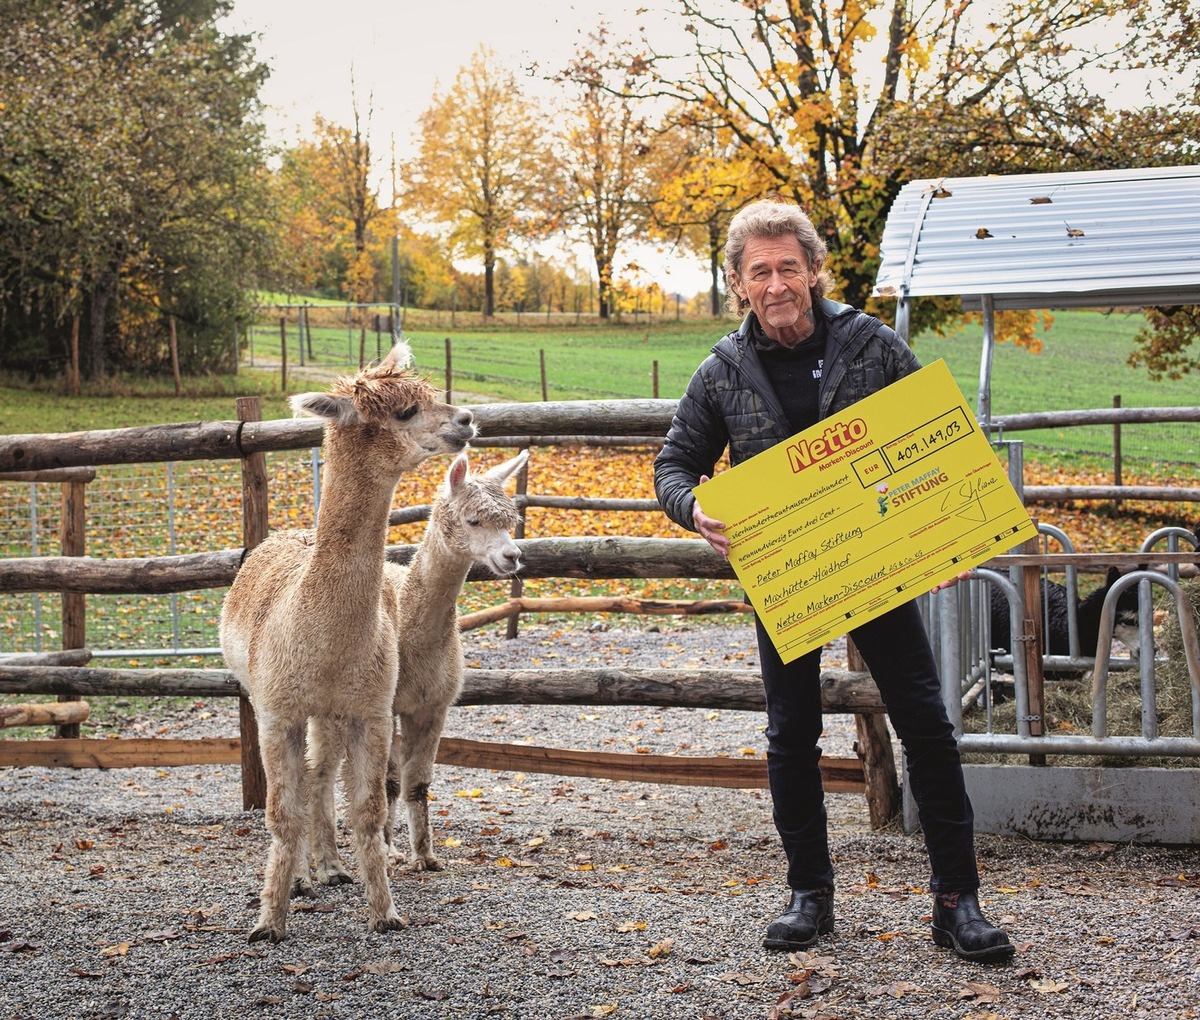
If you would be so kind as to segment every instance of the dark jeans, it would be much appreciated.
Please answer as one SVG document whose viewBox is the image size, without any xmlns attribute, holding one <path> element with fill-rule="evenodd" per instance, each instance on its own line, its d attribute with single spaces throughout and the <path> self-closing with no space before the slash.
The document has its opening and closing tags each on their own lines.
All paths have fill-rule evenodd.
<svg viewBox="0 0 1200 1020">
<path fill-rule="evenodd" d="M 907 603 L 854 630 L 851 634 L 879 689 L 893 727 L 903 745 L 907 763 L 907 780 L 916 804 L 930 860 L 933 892 L 975 891 L 979 886 L 974 850 L 972 809 L 965 788 L 957 744 L 942 699 L 936 665 L 916 603 Z M 792 890 L 834 885 L 819 760 L 823 723 L 820 692 L 820 648 L 784 665 L 756 616 L 759 650 L 766 696 L 768 773 L 775 821 L 788 861 L 787 883 Z"/>
</svg>

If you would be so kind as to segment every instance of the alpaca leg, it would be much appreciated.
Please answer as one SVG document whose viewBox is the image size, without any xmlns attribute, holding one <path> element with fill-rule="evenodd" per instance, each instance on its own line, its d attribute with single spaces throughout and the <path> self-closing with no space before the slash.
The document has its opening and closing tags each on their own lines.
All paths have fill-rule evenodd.
<svg viewBox="0 0 1200 1020">
<path fill-rule="evenodd" d="M 407 810 L 411 856 L 410 864 L 413 870 L 442 870 L 442 864 L 433 852 L 429 817 L 428 796 L 439 742 L 446 718 L 446 708 L 425 710 L 415 714 L 401 714 L 397 756 L 399 761 L 399 795 Z"/>
<path fill-rule="evenodd" d="M 397 806 L 400 798 L 402 762 L 400 758 L 399 744 L 393 731 L 393 739 L 390 750 L 386 778 L 387 811 L 383 834 L 389 861 L 389 868 L 401 866 L 404 862 L 404 856 L 397 846 L 396 834 L 397 818 Z"/>
<path fill-rule="evenodd" d="M 313 717 L 308 722 L 308 751 L 310 790 L 311 794 L 309 824 L 310 846 L 317 882 L 326 885 L 350 884 L 353 880 L 343 863 L 338 852 L 336 834 L 335 787 L 337 773 L 345 748 L 345 725 L 335 720 Z"/>
<path fill-rule="evenodd" d="M 304 758 L 304 720 L 289 721 L 283 725 L 260 718 L 259 738 L 267 786 L 266 825 L 272 837 L 260 899 L 260 914 L 248 941 L 268 940 L 277 943 L 285 937 L 288 906 L 298 869 L 306 856 L 305 808 L 306 796 L 306 772 Z"/>
<path fill-rule="evenodd" d="M 384 769 L 392 730 L 391 715 L 379 719 L 357 720 L 351 723 L 347 736 L 347 753 L 342 772 L 348 804 L 348 819 L 353 829 L 356 856 L 367 896 L 371 931 L 399 930 L 404 925 L 396 911 L 389 884 L 383 830 L 387 811 Z"/>
</svg>

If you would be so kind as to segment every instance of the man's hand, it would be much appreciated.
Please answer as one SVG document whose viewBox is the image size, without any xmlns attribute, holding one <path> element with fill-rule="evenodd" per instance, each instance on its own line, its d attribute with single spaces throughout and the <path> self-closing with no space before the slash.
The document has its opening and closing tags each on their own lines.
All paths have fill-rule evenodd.
<svg viewBox="0 0 1200 1020">
<path fill-rule="evenodd" d="M 931 589 L 931 593 L 936 593 L 941 590 L 947 589 L 956 585 L 961 581 L 971 580 L 972 575 L 972 571 L 965 571 L 960 573 L 955 577 L 939 583 Z"/>
<path fill-rule="evenodd" d="M 707 541 L 714 550 L 727 560 L 729 548 L 729 539 L 724 535 L 725 523 L 705 514 L 697 501 L 693 508 L 693 522 L 699 535 Z M 700 485 L 708 481 L 710 476 L 702 475 L 700 479 Z"/>
</svg>

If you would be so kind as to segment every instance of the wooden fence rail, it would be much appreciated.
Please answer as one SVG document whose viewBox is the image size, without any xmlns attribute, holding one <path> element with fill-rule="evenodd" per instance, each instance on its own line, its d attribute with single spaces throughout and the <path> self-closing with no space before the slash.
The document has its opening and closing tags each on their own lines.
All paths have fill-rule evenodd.
<svg viewBox="0 0 1200 1020">
<path fill-rule="evenodd" d="M 458 705 L 523 704 L 633 705 L 762 711 L 765 704 L 761 679 L 757 671 L 718 669 L 610 669 L 506 670 L 468 668 Z M 472 767 L 644 782 L 735 788 L 766 787 L 765 760 L 733 757 L 624 754 L 444 738 L 439 746 L 438 763 Z M 171 739 L 165 738 L 112 739 L 0 740 L 0 765 L 87 768 L 242 764 L 247 749 L 243 740 L 227 738 Z M 83 666 L 11 665 L 0 661 L 0 694 L 184 696 L 204 698 L 245 696 L 231 672 L 221 669 L 108 669 Z M 873 754 L 856 759 L 822 758 L 821 768 L 827 790 L 866 794 L 872 824 L 883 825 L 894 813 L 898 791 L 888 743 Z M 822 705 L 824 712 L 879 718 L 878 723 L 860 725 L 860 740 L 887 740 L 882 721 L 883 704 L 869 674 L 827 669 L 822 674 Z"/>
<path fill-rule="evenodd" d="M 88 432 L 0 436 L 0 477 L 13 473 L 113 464 L 238 458 L 253 454 L 321 446 L 323 424 L 315 420 L 285 419 L 270 421 L 196 422 Z M 522 446 L 589 436 L 638 443 L 642 437 L 666 435 L 677 401 L 662 399 L 617 400 L 469 405 L 483 434 L 475 445 Z M 1200 422 L 1200 407 L 1138 408 L 1117 407 L 1017 414 L 992 419 L 993 434 L 1074 425 Z M 1123 486 L 1026 486 L 1027 501 L 1067 501 L 1077 499 L 1134 499 L 1200 501 L 1200 489 Z"/>
<path fill-rule="evenodd" d="M 266 421 L 193 422 L 85 432 L 12 435 L 0 437 L 0 473 L 118 464 L 217 459 L 239 459 L 249 454 L 312 448 L 322 445 L 323 423 L 317 419 L 281 419 Z M 675 401 L 646 399 L 615 401 L 567 401 L 552 403 L 469 405 L 482 435 L 477 445 L 490 445 L 485 437 L 502 435 L 514 439 L 561 434 L 606 436 L 665 435 L 674 412 Z"/>
<path fill-rule="evenodd" d="M 499 669 L 467 668 L 458 705 L 526 704 L 629 705 L 762 711 L 766 704 L 758 671 L 711 668 L 690 669 L 605 667 L 586 669 Z M 243 693 L 231 673 L 224 669 L 120 669 L 85 666 L 11 665 L 0 662 L 0 694 L 107 696 L 180 696 L 194 698 L 238 697 Z M 841 714 L 878 714 L 884 710 L 877 690 L 868 673 L 826 669 L 821 676 L 823 711 Z"/>
<path fill-rule="evenodd" d="M 46 556 L 0 560 L 0 589 L 11 592 L 80 592 L 94 594 L 156 594 L 223 587 L 231 584 L 243 556 L 242 549 L 219 552 L 143 558 L 104 559 L 94 557 Z M 702 540 L 608 536 L 517 539 L 522 552 L 522 578 L 633 579 L 734 579 L 732 567 Z M 1063 554 L 1009 554 L 995 557 L 984 565 L 994 569 L 1035 564 L 1054 566 L 1074 565 L 1086 571 L 1114 566 L 1131 569 L 1147 560 L 1146 553 Z M 416 551 L 416 545 L 388 546 L 388 560 L 407 565 Z M 1152 556 L 1155 563 L 1196 563 L 1194 553 L 1159 553 Z M 469 574 L 470 581 L 494 580 L 493 575 L 478 567 Z"/>
</svg>

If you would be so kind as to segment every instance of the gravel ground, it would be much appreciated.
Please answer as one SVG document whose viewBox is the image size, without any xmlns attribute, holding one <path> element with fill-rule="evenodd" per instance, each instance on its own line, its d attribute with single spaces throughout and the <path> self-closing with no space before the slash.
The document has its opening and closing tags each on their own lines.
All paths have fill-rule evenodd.
<svg viewBox="0 0 1200 1020">
<path fill-rule="evenodd" d="M 968 964 L 930 943 L 927 862 L 918 836 L 870 830 L 861 796 L 830 795 L 831 829 L 839 884 L 836 931 L 810 954 L 767 953 L 760 946 L 762 929 L 784 903 L 781 861 L 765 792 L 666 787 L 439 767 L 433 808 L 444 873 L 394 873 L 391 883 L 407 929 L 387 936 L 368 933 L 360 885 L 321 890 L 315 901 L 296 901 L 285 943 L 248 945 L 268 840 L 260 813 L 242 812 L 237 768 L 185 768 L 170 770 L 0 770 L 0 1019 L 211 1018 L 217 1011 L 268 1018 L 332 1017 L 697 1018 L 960 1018 L 964 1020 L 1186 1018 L 1200 1015 L 1200 848 L 1041 843 L 980 836 L 984 908 L 1007 927 L 1019 951 L 1008 966 Z M 736 755 L 763 749 L 759 714 L 676 709 L 490 706 L 456 710 L 447 734 L 610 750 Z M 502 626 L 468 634 L 468 662 L 480 666 L 755 664 L 752 629 L 743 622 L 564 629 L 551 622 L 523 627 L 521 638 L 505 641 Z M 127 732 L 188 736 L 236 733 L 236 709 L 211 703 L 152 720 L 131 720 Z M 850 720 L 830 717 L 825 748 L 832 755 L 852 754 Z"/>
</svg>

